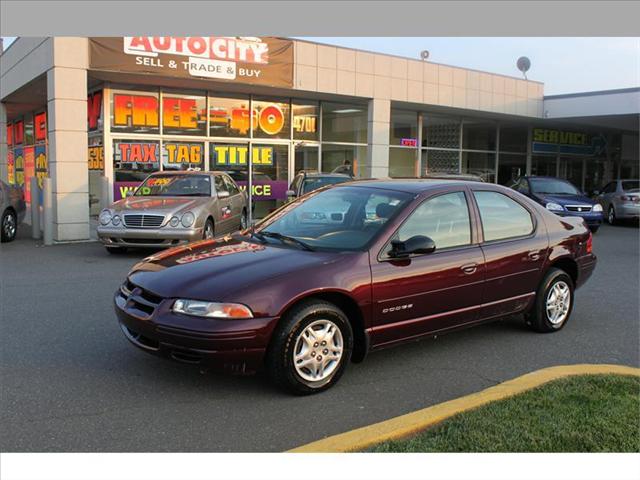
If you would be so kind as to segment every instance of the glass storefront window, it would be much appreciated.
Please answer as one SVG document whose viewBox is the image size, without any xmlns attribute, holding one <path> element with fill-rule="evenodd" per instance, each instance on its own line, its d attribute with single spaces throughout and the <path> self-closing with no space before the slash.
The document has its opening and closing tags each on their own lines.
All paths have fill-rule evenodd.
<svg viewBox="0 0 640 480">
<path fill-rule="evenodd" d="M 391 110 L 390 137 L 390 145 L 397 145 L 411 147 L 417 147 L 418 137 L 418 117 L 416 112 L 396 110 Z"/>
<path fill-rule="evenodd" d="M 209 97 L 209 117 L 210 127 L 209 132 L 210 136 L 219 137 L 248 137 L 250 125 L 249 114 L 249 97 L 242 98 L 218 97 Z"/>
<path fill-rule="evenodd" d="M 464 120 L 463 125 L 463 149 L 496 151 L 497 127 L 495 123 L 478 120 Z"/>
<path fill-rule="evenodd" d="M 450 117 L 426 114 L 423 116 L 422 139 L 422 146 L 428 147 L 445 148 L 459 148 L 460 144 L 460 119 L 455 117 Z"/>
<path fill-rule="evenodd" d="M 200 142 L 187 142 L 165 141 L 163 143 L 162 162 L 163 170 L 186 170 L 190 168 L 203 170 L 204 148 L 204 144 Z"/>
<path fill-rule="evenodd" d="M 416 149 L 402 148 L 395 148 L 391 147 L 389 150 L 389 177 L 415 177 L 417 173 L 416 165 L 417 151 Z"/>
<path fill-rule="evenodd" d="M 526 155 L 517 155 L 500 153 L 498 163 L 499 161 L 498 170 L 498 183 L 507 186 L 511 186 L 520 176 L 524 176 L 526 172 Z"/>
<path fill-rule="evenodd" d="M 322 172 L 327 173 L 337 172 L 340 173 L 349 173 L 357 177 L 362 176 L 361 167 L 366 164 L 367 146 L 345 145 L 322 144 L 322 165 L 321 163 Z"/>
<path fill-rule="evenodd" d="M 34 145 L 34 129 L 33 114 L 28 114 L 24 116 L 24 145 Z"/>
<path fill-rule="evenodd" d="M 114 200 L 118 200 L 126 196 L 129 191 L 133 191 L 149 174 L 159 171 L 160 165 L 159 142 L 146 140 L 113 140 L 114 184 Z"/>
<path fill-rule="evenodd" d="M 273 100 L 260 100 L 254 99 L 253 104 L 253 112 L 254 117 L 253 124 L 254 138 L 291 139 L 290 106 L 289 102 L 281 102 Z"/>
<path fill-rule="evenodd" d="M 479 176 L 486 182 L 493 183 L 495 179 L 495 154 L 482 152 L 464 152 L 463 150 L 462 155 L 461 172 Z"/>
<path fill-rule="evenodd" d="M 501 126 L 500 131 L 500 138 L 499 147 L 500 151 L 519 153 L 527 153 L 528 126 Z"/>
<path fill-rule="evenodd" d="M 163 134 L 201 136 L 206 135 L 206 96 L 180 95 L 167 92 L 163 93 L 162 106 L 163 106 L 162 113 Z"/>
<path fill-rule="evenodd" d="M 293 138 L 297 140 L 306 140 L 313 141 L 318 140 L 319 134 L 319 124 L 318 120 L 319 110 L 318 102 L 295 102 L 292 104 L 293 118 Z"/>
<path fill-rule="evenodd" d="M 440 173 L 455 174 L 459 173 L 459 152 L 450 150 L 436 150 L 430 149 L 426 150 L 422 149 L 422 175 L 436 174 Z"/>
<path fill-rule="evenodd" d="M 296 145 L 295 149 L 294 170 L 294 175 L 302 170 L 315 171 L 319 171 L 319 163 L 318 146 L 300 146 Z"/>
<path fill-rule="evenodd" d="M 155 134 L 159 134 L 159 94 L 155 92 L 119 91 L 114 90 L 111 94 L 111 129 L 112 133 L 132 133 Z"/>
<path fill-rule="evenodd" d="M 532 156 L 531 175 L 542 176 L 556 176 L 556 156 L 537 155 Z"/>
<path fill-rule="evenodd" d="M 353 143 L 367 143 L 367 122 L 368 114 L 366 105 L 335 103 L 328 103 L 323 103 L 322 136 L 322 141 Z"/>
</svg>

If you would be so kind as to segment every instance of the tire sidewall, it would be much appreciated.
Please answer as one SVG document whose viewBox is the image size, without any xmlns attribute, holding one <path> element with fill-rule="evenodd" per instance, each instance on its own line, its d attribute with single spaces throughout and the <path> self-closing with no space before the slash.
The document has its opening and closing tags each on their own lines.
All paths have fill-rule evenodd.
<svg viewBox="0 0 640 480">
<path fill-rule="evenodd" d="M 209 239 L 206 235 L 207 230 L 210 225 L 211 227 L 212 235 L 211 239 L 215 238 L 215 225 L 213 221 L 209 218 L 205 221 L 205 225 L 203 231 L 203 239 Z"/>
<path fill-rule="evenodd" d="M 17 234 L 17 216 L 12 210 L 8 209 L 2 215 L 0 222 L 0 238 L 3 243 L 11 242 L 16 238 Z M 14 234 L 10 237 L 6 236 L 4 230 L 4 224 L 7 217 L 12 216 L 16 228 Z"/>
<path fill-rule="evenodd" d="M 612 204 L 611 206 L 610 204 L 609 210 L 607 216 L 607 220 L 610 225 L 614 225 L 616 224 L 616 220 L 615 209 Z"/>
<path fill-rule="evenodd" d="M 539 327 L 544 331 L 551 332 L 561 330 L 567 323 L 571 316 L 575 301 L 574 289 L 574 285 L 570 276 L 562 270 L 554 268 L 548 272 L 539 290 L 537 303 Z M 565 318 L 561 323 L 557 324 L 551 323 L 547 315 L 546 306 L 547 297 L 550 290 L 558 281 L 563 281 L 568 285 L 570 292 L 570 302 L 569 309 Z"/>
<path fill-rule="evenodd" d="M 319 303 L 310 305 L 297 312 L 290 318 L 285 327 L 286 337 L 279 352 L 274 352 L 277 361 L 282 369 L 288 386 L 298 394 L 316 393 L 328 389 L 338 381 L 350 361 L 353 349 L 353 334 L 351 326 L 347 318 L 341 310 L 329 304 Z M 299 334 L 310 324 L 321 319 L 330 320 L 340 329 L 344 345 L 343 354 L 339 365 L 331 375 L 319 382 L 310 382 L 300 377 L 295 367 L 293 357 L 295 347 Z"/>
</svg>

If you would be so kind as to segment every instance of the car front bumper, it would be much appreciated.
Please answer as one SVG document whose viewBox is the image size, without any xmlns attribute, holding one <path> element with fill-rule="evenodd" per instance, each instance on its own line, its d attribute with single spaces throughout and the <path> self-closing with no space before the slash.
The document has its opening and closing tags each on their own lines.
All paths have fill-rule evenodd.
<svg viewBox="0 0 640 480">
<path fill-rule="evenodd" d="M 202 368 L 216 370 L 240 375 L 254 373 L 262 368 L 265 352 L 278 318 L 257 318 L 244 320 L 214 319 L 177 314 L 170 310 L 175 299 L 162 299 L 135 286 L 130 292 L 122 288 L 116 292 L 114 299 L 114 307 L 121 328 L 126 338 L 133 344 L 145 352 L 183 363 L 198 365 Z"/>
<path fill-rule="evenodd" d="M 193 228 L 187 229 L 166 227 L 158 228 L 142 228 L 136 229 L 132 228 L 104 226 L 99 225 L 97 229 L 98 238 L 105 246 L 120 247 L 142 247 L 163 248 L 175 246 L 191 242 L 202 239 L 203 233 L 203 228 Z"/>
</svg>

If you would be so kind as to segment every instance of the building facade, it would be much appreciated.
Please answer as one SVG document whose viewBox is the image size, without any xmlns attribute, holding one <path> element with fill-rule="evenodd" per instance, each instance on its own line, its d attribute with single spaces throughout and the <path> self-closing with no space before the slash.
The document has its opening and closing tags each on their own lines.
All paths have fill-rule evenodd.
<svg viewBox="0 0 640 480">
<path fill-rule="evenodd" d="M 638 115 L 640 111 L 640 89 L 544 98 L 543 83 L 450 66 L 284 38 L 226 37 L 120 37 L 90 38 L 64 37 L 40 38 L 20 37 L 0 56 L 0 179 L 23 186 L 27 200 L 31 200 L 30 178 L 52 178 L 54 235 L 56 241 L 89 239 L 90 221 L 107 203 L 123 197 L 151 172 L 191 168 L 229 171 L 242 187 L 247 189 L 250 163 L 255 216 L 261 217 L 285 201 L 287 187 L 298 170 L 310 169 L 328 172 L 348 166 L 356 177 L 413 177 L 441 173 L 474 173 L 489 182 L 508 184 L 523 174 L 558 176 L 589 192 L 615 177 L 638 178 Z"/>
</svg>

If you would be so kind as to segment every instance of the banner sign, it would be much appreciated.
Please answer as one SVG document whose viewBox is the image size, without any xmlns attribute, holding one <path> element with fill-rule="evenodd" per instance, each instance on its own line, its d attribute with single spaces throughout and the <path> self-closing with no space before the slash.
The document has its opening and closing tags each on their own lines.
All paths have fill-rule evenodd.
<svg viewBox="0 0 640 480">
<path fill-rule="evenodd" d="M 102 115 L 102 105 L 103 91 L 98 91 L 88 95 L 87 104 L 87 112 L 88 130 L 93 131 L 101 129 L 103 124 Z"/>
<path fill-rule="evenodd" d="M 43 188 L 43 179 L 48 176 L 48 165 L 47 154 L 45 145 L 35 145 L 35 174 L 38 180 L 38 184 L 41 189 Z"/>
<path fill-rule="evenodd" d="M 14 184 L 20 186 L 24 186 L 24 163 L 23 148 L 15 148 L 13 153 L 14 157 L 14 161 L 15 179 Z"/>
<path fill-rule="evenodd" d="M 142 182 L 141 181 L 137 182 L 125 182 L 115 181 L 114 184 L 114 201 L 117 201 L 121 199 L 126 197 L 129 192 L 133 192 Z"/>
<path fill-rule="evenodd" d="M 88 147 L 88 166 L 89 170 L 100 171 L 104 171 L 104 148 L 100 145 Z"/>
<path fill-rule="evenodd" d="M 582 132 L 576 132 L 537 128 L 533 128 L 532 154 L 541 153 L 590 156 L 600 155 L 606 152 L 607 145 L 606 138 L 602 135 L 592 135 Z"/>
<path fill-rule="evenodd" d="M 29 146 L 24 148 L 24 170 L 23 174 L 24 178 L 24 183 L 25 201 L 30 204 L 31 201 L 31 184 L 30 180 L 35 174 L 35 152 L 33 146 Z"/>
<path fill-rule="evenodd" d="M 278 181 L 254 180 L 252 183 L 252 193 L 254 201 L 269 200 L 285 200 L 287 199 L 288 181 Z M 244 181 L 237 181 L 236 183 L 242 191 L 246 191 L 248 182 Z"/>
<path fill-rule="evenodd" d="M 218 145 L 210 144 L 211 154 L 214 166 L 246 166 L 248 163 L 248 146 L 228 145 Z M 273 166 L 273 148 L 264 146 L 256 146 L 252 148 L 252 165 L 260 165 Z"/>
<path fill-rule="evenodd" d="M 34 134 L 36 142 L 45 142 L 47 134 L 46 117 L 46 112 L 42 112 L 34 115 Z"/>
<path fill-rule="evenodd" d="M 11 184 L 15 184 L 16 182 L 15 171 L 14 154 L 12 150 L 7 151 L 7 163 L 8 179 L 8 183 Z"/>
<path fill-rule="evenodd" d="M 229 82 L 275 86 L 289 88 L 293 86 L 293 41 L 272 37 L 166 37 L 140 36 L 138 37 L 93 37 L 89 39 L 89 69 L 125 73 L 129 72 L 185 78 L 212 79 Z"/>
</svg>

